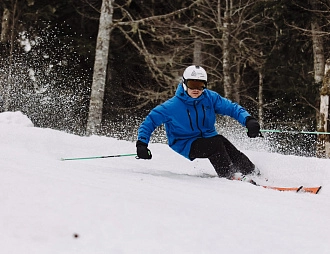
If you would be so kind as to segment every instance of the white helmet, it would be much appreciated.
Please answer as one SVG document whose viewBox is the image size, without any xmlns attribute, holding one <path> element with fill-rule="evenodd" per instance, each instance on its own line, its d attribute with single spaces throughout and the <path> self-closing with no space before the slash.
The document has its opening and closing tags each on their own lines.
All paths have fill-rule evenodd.
<svg viewBox="0 0 330 254">
<path fill-rule="evenodd" d="M 183 75 L 183 84 L 184 90 L 187 90 L 187 88 L 186 84 L 187 80 L 200 80 L 204 81 L 205 85 L 207 84 L 207 74 L 205 70 L 200 66 L 196 65 L 192 65 L 188 67 L 187 67 L 184 72 Z"/>
</svg>

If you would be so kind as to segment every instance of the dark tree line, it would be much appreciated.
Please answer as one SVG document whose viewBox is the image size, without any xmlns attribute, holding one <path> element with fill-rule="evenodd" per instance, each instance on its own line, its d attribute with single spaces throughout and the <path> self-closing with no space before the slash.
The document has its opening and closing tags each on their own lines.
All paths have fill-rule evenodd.
<svg viewBox="0 0 330 254">
<path fill-rule="evenodd" d="M 107 75 L 103 105 L 103 118 L 104 124 L 126 114 L 143 116 L 152 107 L 173 95 L 185 67 L 192 64 L 199 64 L 205 67 L 209 75 L 209 87 L 223 95 L 243 105 L 256 115 L 267 129 L 282 128 L 301 130 L 316 130 L 319 110 L 321 81 L 315 77 L 315 51 L 311 24 L 319 24 L 318 38 L 322 38 L 324 60 L 329 58 L 329 31 L 330 1 L 324 0 L 287 1 L 281 0 L 274 1 L 248 0 L 241 1 L 181 0 L 157 1 L 141 0 L 114 0 Z M 5 100 L 6 110 L 21 110 L 31 116 L 37 125 L 53 127 L 83 133 L 86 125 L 91 88 L 96 44 L 102 0 L 2 0 L 0 6 L 1 28 L 0 57 L 0 94 Z"/>
</svg>

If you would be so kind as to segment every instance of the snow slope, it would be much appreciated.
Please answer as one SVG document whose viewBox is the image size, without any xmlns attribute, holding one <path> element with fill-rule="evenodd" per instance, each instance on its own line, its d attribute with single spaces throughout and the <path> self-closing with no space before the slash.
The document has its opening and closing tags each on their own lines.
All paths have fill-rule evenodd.
<svg viewBox="0 0 330 254">
<path fill-rule="evenodd" d="M 49 129 L 35 128 L 29 119 L 19 112 L 6 112 L 0 114 L 0 224 L 0 239 L 1 253 L 31 253 L 35 254 L 70 253 L 112 254 L 129 253 L 273 253 L 330 253 L 330 160 L 279 155 L 264 152 L 244 151 L 261 170 L 264 177 L 269 179 L 268 183 L 282 186 L 311 185 L 323 185 L 319 194 L 281 192 L 257 187 L 247 183 L 216 178 L 201 178 L 205 174 L 216 174 L 207 160 L 198 160 L 191 162 L 176 154 L 164 144 L 151 144 L 150 148 L 153 154 L 153 159 L 148 161 L 127 157 L 72 161 L 61 161 L 60 157 L 79 157 L 131 153 L 135 153 L 135 143 L 100 136 L 81 137 Z"/>
</svg>

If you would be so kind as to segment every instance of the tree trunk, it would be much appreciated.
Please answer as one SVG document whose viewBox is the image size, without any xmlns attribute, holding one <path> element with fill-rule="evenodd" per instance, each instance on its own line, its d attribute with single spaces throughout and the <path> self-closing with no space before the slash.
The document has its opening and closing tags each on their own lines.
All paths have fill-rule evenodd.
<svg viewBox="0 0 330 254">
<path fill-rule="evenodd" d="M 229 19 L 230 21 L 229 12 L 228 1 L 226 1 L 226 9 L 224 14 L 223 31 L 222 37 L 223 49 L 223 66 L 224 86 L 224 96 L 230 99 L 232 99 L 232 79 L 230 69 L 231 69 L 230 52 L 230 26 Z"/>
<path fill-rule="evenodd" d="M 234 80 L 235 80 L 232 85 L 232 97 L 231 99 L 235 102 L 239 104 L 240 102 L 240 89 L 242 81 L 241 68 L 242 68 L 241 61 L 240 57 L 239 59 L 234 60 L 235 63 L 236 61 L 236 72 L 234 75 Z"/>
<path fill-rule="evenodd" d="M 321 34 L 320 35 L 321 29 L 315 19 L 311 23 L 311 27 L 313 46 L 314 68 L 314 81 L 317 86 L 323 82 L 320 94 L 320 112 L 318 117 L 318 126 L 317 128 L 319 132 L 326 132 L 330 129 L 327 128 L 328 123 L 329 93 L 330 95 L 329 82 L 325 77 L 324 79 L 324 75 L 330 75 L 325 72 L 325 62 L 324 55 L 323 40 Z M 329 139 L 328 135 L 318 135 L 318 138 L 316 148 L 316 156 L 320 158 L 324 158 L 329 157 L 329 150 L 327 153 L 325 149 L 329 149 Z M 317 8 L 316 3 L 312 1 L 313 10 Z"/>
<path fill-rule="evenodd" d="M 5 43 L 7 43 L 9 40 L 9 33 L 10 29 L 9 28 L 10 24 L 9 23 L 10 17 L 10 13 L 9 9 L 5 8 L 3 12 L 2 21 L 1 25 L 2 25 L 1 29 L 1 33 L 0 42 Z"/>
<path fill-rule="evenodd" d="M 258 98 L 258 117 L 259 123 L 261 127 L 262 129 L 264 124 L 263 113 L 263 77 L 263 73 L 260 69 L 259 72 L 259 81 Z"/>
<path fill-rule="evenodd" d="M 99 29 L 97 39 L 95 59 L 94 68 L 92 88 L 90 102 L 88 119 L 86 131 L 87 135 L 95 134 L 99 133 L 101 127 L 102 117 L 103 104 L 107 70 L 110 39 L 111 28 L 113 23 L 113 0 L 103 0 L 101 10 L 99 25 Z"/>
<path fill-rule="evenodd" d="M 323 132 L 330 132 L 329 109 L 330 86 L 330 59 L 328 59 L 325 68 L 325 73 L 321 90 L 320 95 L 320 114 L 319 118 L 318 131 Z M 320 134 L 322 135 L 318 135 L 317 150 L 317 157 L 324 158 L 330 158 L 330 139 L 329 135 Z"/>
<path fill-rule="evenodd" d="M 200 40 L 196 37 L 194 41 L 194 48 L 193 57 L 193 61 L 195 65 L 202 65 L 202 44 L 201 40 Z"/>
<path fill-rule="evenodd" d="M 16 17 L 17 7 L 17 1 L 19 0 L 15 0 L 12 7 L 12 16 L 10 19 L 10 15 L 8 17 L 10 21 L 7 20 L 7 21 L 9 25 L 11 20 L 11 22 L 9 40 L 10 45 L 9 54 L 8 70 L 7 77 L 7 85 L 5 89 L 4 90 L 4 111 L 8 111 L 10 108 L 10 103 L 13 96 L 13 92 L 12 91 L 14 87 L 13 88 L 12 75 L 13 56 L 14 48 L 16 22 L 17 22 L 15 15 Z M 10 10 L 9 13 L 10 14 Z"/>
<path fill-rule="evenodd" d="M 324 69 L 325 65 L 324 52 L 323 42 L 322 35 L 318 33 L 320 32 L 320 28 L 317 22 L 313 21 L 311 25 L 312 33 L 313 46 L 314 66 L 314 80 L 316 84 L 320 84 L 322 82 L 324 75 Z"/>
<path fill-rule="evenodd" d="M 10 13 L 9 9 L 5 8 L 3 12 L 3 14 L 1 24 L 1 30 L 0 43 L 6 44 L 9 43 L 10 39 L 9 41 L 10 21 Z M 7 80 L 7 86 L 5 87 L 0 86 L 1 94 L 3 94 L 3 99 L 1 99 L 2 103 L 2 104 L 0 107 L 5 111 L 9 110 L 8 109 L 8 91 L 9 93 L 8 86 L 9 83 L 10 81 L 11 83 L 9 75 L 11 74 L 8 73 Z M 10 71 L 11 67 L 9 66 L 9 73 Z"/>
</svg>

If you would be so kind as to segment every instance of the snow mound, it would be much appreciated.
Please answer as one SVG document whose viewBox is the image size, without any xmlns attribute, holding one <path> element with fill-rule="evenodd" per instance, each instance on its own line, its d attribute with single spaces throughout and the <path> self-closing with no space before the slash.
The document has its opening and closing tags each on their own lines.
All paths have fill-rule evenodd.
<svg viewBox="0 0 330 254">
<path fill-rule="evenodd" d="M 0 125 L 12 125 L 26 127 L 34 127 L 34 125 L 30 119 L 20 111 L 15 111 L 17 112 L 6 112 L 0 113 Z"/>
<path fill-rule="evenodd" d="M 149 147 L 153 154 L 152 160 L 138 160 L 133 156 L 71 161 L 61 161 L 60 158 L 83 157 L 132 153 L 136 151 L 135 143 L 101 136 L 79 136 L 51 129 L 24 127 L 32 125 L 29 119 L 20 112 L 0 113 L 0 253 L 11 254 L 104 254 L 198 254 L 202 253 L 211 254 L 227 253 L 252 254 L 258 253 L 275 254 L 330 254 L 330 160 L 283 155 L 261 151 L 244 151 L 262 172 L 257 182 L 279 187 L 312 186 L 323 185 L 319 194 L 284 192 L 267 189 L 247 183 L 218 178 L 208 159 L 197 159 L 191 162 L 175 152 L 165 144 L 151 143 Z"/>
</svg>

